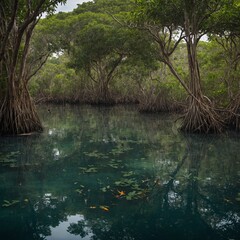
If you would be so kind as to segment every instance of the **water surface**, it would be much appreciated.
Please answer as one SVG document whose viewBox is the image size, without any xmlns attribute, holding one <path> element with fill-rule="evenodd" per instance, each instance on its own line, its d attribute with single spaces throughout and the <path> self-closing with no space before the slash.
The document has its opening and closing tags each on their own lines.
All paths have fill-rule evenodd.
<svg viewBox="0 0 240 240">
<path fill-rule="evenodd" d="M 239 154 L 240 144 L 239 135 L 204 136 L 194 135 L 184 135 L 177 132 L 174 115 L 156 114 L 141 115 L 132 107 L 125 107 L 99 108 L 87 106 L 39 106 L 39 112 L 45 128 L 44 133 L 40 135 L 24 137 L 0 137 L 0 239 L 34 239 L 63 240 L 87 239 L 116 240 L 187 239 L 191 240 L 200 239 L 240 239 L 240 159 Z"/>
</svg>

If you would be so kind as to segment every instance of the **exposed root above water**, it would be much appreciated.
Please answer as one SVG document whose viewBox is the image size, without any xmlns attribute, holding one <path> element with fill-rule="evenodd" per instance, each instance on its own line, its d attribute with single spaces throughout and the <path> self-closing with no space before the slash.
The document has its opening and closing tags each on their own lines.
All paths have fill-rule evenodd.
<svg viewBox="0 0 240 240">
<path fill-rule="evenodd" d="M 27 94 L 23 97 L 6 98 L 3 103 L 0 110 L 0 135 L 12 135 L 25 134 L 35 132 L 41 132 L 43 129 L 42 125 L 38 116 L 36 112 L 35 107 L 32 102 L 29 96 Z"/>
<path fill-rule="evenodd" d="M 223 130 L 223 122 L 217 112 L 213 108 L 211 103 L 207 100 L 200 100 L 193 98 L 192 98 L 189 106 L 183 118 L 181 129 L 183 132 L 192 133 L 201 133 L 205 134 L 212 133 L 221 133 Z"/>
<path fill-rule="evenodd" d="M 231 129 L 238 131 L 240 131 L 240 94 L 238 94 L 236 98 L 233 100 L 231 102 L 228 106 L 227 109 L 227 115 L 225 119 L 226 125 Z"/>
</svg>

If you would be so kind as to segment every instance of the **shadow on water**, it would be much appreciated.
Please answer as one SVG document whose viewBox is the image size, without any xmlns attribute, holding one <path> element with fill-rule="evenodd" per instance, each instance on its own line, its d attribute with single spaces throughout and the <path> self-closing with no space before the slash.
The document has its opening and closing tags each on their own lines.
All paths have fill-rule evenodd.
<svg viewBox="0 0 240 240">
<path fill-rule="evenodd" d="M 192 135 L 184 136 L 172 131 L 173 122 L 170 115 L 140 115 L 130 107 L 97 108 L 93 107 L 66 107 L 43 106 L 39 110 L 46 127 L 44 133 L 38 136 L 11 138 L 0 138 L 0 235 L 5 239 L 120 239 L 138 240 L 153 239 L 238 239 L 240 221 L 239 164 L 238 151 L 240 144 L 237 137 L 215 136 L 208 137 Z"/>
<path fill-rule="evenodd" d="M 162 224 L 161 228 L 166 231 L 165 235 L 166 239 L 237 239 L 239 234 L 239 205 L 233 197 L 239 182 L 230 184 L 224 179 L 232 176 L 212 176 L 210 171 L 207 165 L 212 163 L 208 152 L 220 142 L 212 137 L 200 136 L 185 136 L 183 140 L 185 141 L 185 151 L 180 161 L 169 175 L 169 180 L 158 187 L 154 187 L 152 198 L 157 201 L 160 199 L 160 208 Z M 218 165 L 224 164 L 219 161 Z M 224 151 L 228 149 L 221 149 Z M 206 172 L 208 177 L 205 176 Z"/>
</svg>

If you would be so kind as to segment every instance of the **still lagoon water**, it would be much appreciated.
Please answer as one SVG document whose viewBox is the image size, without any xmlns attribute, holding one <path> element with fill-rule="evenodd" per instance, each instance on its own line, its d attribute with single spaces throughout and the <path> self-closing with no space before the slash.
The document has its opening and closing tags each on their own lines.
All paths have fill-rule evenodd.
<svg viewBox="0 0 240 240">
<path fill-rule="evenodd" d="M 114 107 L 68 106 L 53 106 L 39 106 L 38 110 L 45 128 L 44 132 L 39 135 L 16 137 L 0 137 L 0 239 L 36 240 L 73 240 L 77 239 L 92 240 L 191 240 L 204 239 L 219 240 L 223 239 L 240 240 L 240 135 L 228 134 L 217 136 L 185 135 L 177 132 L 176 116 L 161 114 L 140 114 L 132 107 Z"/>
</svg>

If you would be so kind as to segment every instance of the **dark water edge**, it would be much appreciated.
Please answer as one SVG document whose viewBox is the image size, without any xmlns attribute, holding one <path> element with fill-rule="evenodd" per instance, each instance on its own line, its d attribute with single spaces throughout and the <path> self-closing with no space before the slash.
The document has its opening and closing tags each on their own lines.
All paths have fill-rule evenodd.
<svg viewBox="0 0 240 240">
<path fill-rule="evenodd" d="M 43 134 L 24 137 L 0 137 L 0 239 L 47 239 L 51 240 L 96 239 L 125 239 L 129 240 L 178 239 L 239 239 L 240 219 L 240 158 L 239 153 L 240 145 L 239 134 L 230 133 L 216 136 L 190 135 L 181 134 L 177 130 L 176 116 L 168 114 L 139 114 L 133 106 L 95 107 L 91 106 L 41 105 L 38 110 L 45 127 Z"/>
</svg>

